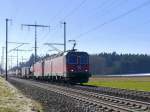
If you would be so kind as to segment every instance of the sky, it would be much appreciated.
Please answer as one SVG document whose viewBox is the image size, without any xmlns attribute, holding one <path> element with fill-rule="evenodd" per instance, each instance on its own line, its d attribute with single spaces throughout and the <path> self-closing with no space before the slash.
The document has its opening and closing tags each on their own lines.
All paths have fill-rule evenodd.
<svg viewBox="0 0 150 112">
<path fill-rule="evenodd" d="M 77 44 L 76 48 L 80 51 L 85 51 L 92 54 L 103 52 L 111 52 L 115 51 L 118 53 L 129 53 L 150 54 L 149 44 L 150 42 L 150 5 L 150 0 L 0 0 L 0 55 L 2 55 L 2 51 L 1 49 L 5 44 L 5 19 L 7 18 L 11 19 L 8 26 L 8 42 L 20 42 L 31 43 L 18 48 L 24 50 L 33 50 L 33 51 L 23 52 L 19 51 L 19 61 L 21 62 L 23 56 L 23 61 L 27 60 L 34 51 L 33 48 L 34 46 L 34 27 L 21 27 L 21 24 L 34 24 L 47 25 L 51 28 L 38 28 L 37 33 L 38 55 L 43 56 L 48 53 L 49 54 L 56 53 L 53 51 L 49 51 L 52 49 L 48 46 L 44 45 L 44 43 L 63 43 L 63 27 L 62 22 L 66 21 L 67 40 L 76 40 Z M 12 63 L 16 65 L 16 51 L 9 52 L 9 56 L 14 56 Z M 13 44 L 9 44 L 9 51 L 19 45 Z M 67 49 L 71 49 L 73 44 L 67 41 Z M 63 50 L 63 46 L 58 46 L 59 49 Z M 10 63 L 10 57 L 9 59 L 9 65 Z"/>
</svg>

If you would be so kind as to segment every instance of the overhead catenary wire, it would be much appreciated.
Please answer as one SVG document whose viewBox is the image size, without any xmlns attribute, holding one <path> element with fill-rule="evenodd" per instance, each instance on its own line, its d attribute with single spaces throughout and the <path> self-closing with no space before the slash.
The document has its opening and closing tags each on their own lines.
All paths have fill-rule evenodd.
<svg viewBox="0 0 150 112">
<path fill-rule="evenodd" d="M 50 32 L 47 32 L 46 34 L 44 34 L 44 36 L 42 36 L 42 40 L 41 43 L 44 43 L 45 40 L 47 40 L 48 35 L 49 36 Z M 51 31 L 54 30 L 54 29 L 50 29 Z M 56 25 L 55 27 L 58 27 L 58 25 Z M 55 29 L 55 31 L 58 31 Z M 53 26 L 54 27 L 54 26 Z M 52 37 L 53 37 L 53 36 Z"/>
<path fill-rule="evenodd" d="M 82 0 L 79 4 L 78 6 L 77 6 L 73 9 L 62 19 L 60 20 L 63 21 L 67 18 L 73 15 L 78 9 L 82 7 L 82 5 L 88 0 Z M 55 17 L 60 14 L 60 12 L 61 14 L 64 9 L 65 7 L 66 9 L 66 6 L 64 7 L 59 11 L 58 12 L 53 18 L 57 18 Z M 49 33 L 48 33 L 44 35 L 43 38 L 44 40 L 48 37 Z M 53 20 L 53 19 L 52 18 L 52 20 Z"/>
<path fill-rule="evenodd" d="M 61 14 L 64 10 L 66 7 L 66 5 L 65 5 L 53 16 L 50 20 L 51 23 L 52 21 L 56 20 L 57 16 Z"/>
<path fill-rule="evenodd" d="M 96 30 L 97 30 L 106 25 L 116 21 L 134 12 L 146 6 L 150 5 L 150 0 L 147 1 L 141 4 L 136 7 L 129 10 L 122 14 L 107 21 L 105 21 L 105 22 L 94 27 L 83 33 L 82 33 L 75 37 L 75 38 L 79 38 L 78 39 Z"/>
<path fill-rule="evenodd" d="M 82 0 L 78 6 L 77 6 L 73 9 L 62 19 L 60 20 L 63 21 L 67 18 L 68 18 L 74 14 L 77 10 L 83 6 L 83 4 L 88 0 Z"/>
<path fill-rule="evenodd" d="M 58 9 L 58 12 L 50 19 L 50 23 L 51 23 L 56 20 L 57 16 L 59 16 L 64 10 L 64 9 L 68 8 L 66 7 L 66 3 L 63 7 L 62 5 L 62 9 L 61 7 L 59 11 Z M 45 38 L 46 40 L 50 32 L 49 32 L 45 34 L 44 35 L 42 38 L 42 44 L 45 40 Z M 58 26 L 57 24 L 56 27 Z"/>
<path fill-rule="evenodd" d="M 22 26 L 27 27 L 33 27 L 35 31 L 34 34 L 35 32 L 35 38 L 34 36 L 35 40 L 35 56 L 34 63 L 36 63 L 37 55 L 37 28 L 49 28 L 51 27 L 47 25 L 43 25 L 37 24 L 35 21 L 35 24 L 22 24 Z"/>
<path fill-rule="evenodd" d="M 82 0 L 78 6 L 77 6 L 65 16 L 62 20 L 67 19 L 65 18 L 69 17 L 75 13 L 87 0 L 83 0 L 83 2 Z M 53 22 L 53 19 L 57 17 L 57 15 L 61 14 L 59 13 L 63 13 L 62 12 L 66 7 L 65 5 L 61 10 L 59 10 L 57 14 L 51 19 Z M 96 8 L 98 9 L 103 6 L 108 2 L 111 2 L 107 0 L 106 0 L 100 4 L 101 5 Z M 43 37 L 44 41 L 45 39 L 48 35 L 50 33 L 48 33 L 44 35 Z"/>
<path fill-rule="evenodd" d="M 96 16 L 94 15 L 100 12 L 100 14 L 103 14 L 105 11 L 105 9 L 109 9 L 111 5 L 112 7 L 114 3 L 115 5 L 115 3 L 119 1 L 113 0 L 114 1 L 110 0 L 105 0 L 100 3 L 102 4 L 100 4 L 96 7 L 90 10 L 93 12 L 94 10 L 94 14 L 92 13 L 93 14 L 89 13 L 90 14 L 86 15 L 88 19 L 89 18 Z M 97 11 L 99 12 L 96 12 Z"/>
<path fill-rule="evenodd" d="M 120 4 L 124 4 L 122 3 L 129 0 L 120 0 L 122 1 L 118 0 L 117 1 L 115 0 L 112 1 L 110 0 L 109 1 L 107 0 L 103 2 L 101 2 L 103 3 L 93 10 L 98 10 L 98 12 L 93 11 L 95 12 L 95 13 L 94 15 L 93 13 L 88 15 L 87 18 L 91 18 L 96 16 L 95 15 L 95 14 L 97 15 L 101 16 L 100 15 L 102 16 L 107 15 L 110 15 L 108 13 L 111 11 L 113 11 L 113 9 L 118 8 L 120 6 L 122 5 Z"/>
<path fill-rule="evenodd" d="M 108 10 L 104 11 L 106 13 L 100 13 L 101 16 L 109 15 L 111 11 L 112 13 L 114 10 L 115 9 L 116 9 L 123 6 L 123 4 L 124 6 L 126 2 L 127 4 L 128 0 L 123 0 L 119 2 L 117 3 L 119 4 L 114 5 L 114 6 L 109 8 Z"/>
<path fill-rule="evenodd" d="M 104 7 L 108 5 L 106 4 L 110 5 L 114 5 L 113 4 L 118 1 L 115 0 L 111 1 L 112 0 L 106 0 L 102 2 L 99 6 L 94 9 L 95 10 L 106 8 Z"/>
</svg>

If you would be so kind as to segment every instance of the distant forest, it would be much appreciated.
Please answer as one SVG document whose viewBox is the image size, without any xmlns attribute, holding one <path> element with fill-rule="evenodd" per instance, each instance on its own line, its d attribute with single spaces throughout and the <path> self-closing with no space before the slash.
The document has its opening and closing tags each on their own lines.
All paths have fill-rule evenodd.
<svg viewBox="0 0 150 112">
<path fill-rule="evenodd" d="M 145 54 L 146 55 L 140 54 L 118 54 L 115 52 L 111 53 L 106 53 L 94 54 L 90 55 L 90 71 L 92 74 L 93 75 L 105 75 L 110 74 L 108 75 L 119 74 L 127 74 L 144 73 L 150 73 L 150 56 Z M 21 63 L 20 63 L 19 67 L 23 67 L 28 66 L 28 67 L 32 65 L 34 61 L 34 55 L 32 54 L 27 62 Z M 37 60 L 40 60 L 45 58 L 49 56 L 48 54 L 44 57 L 37 57 Z M 15 69 L 18 67 L 14 67 L 11 69 Z"/>
<path fill-rule="evenodd" d="M 110 74 L 108 75 L 117 74 L 127 74 L 144 73 L 150 73 L 150 56 L 145 54 L 146 55 L 140 54 L 118 54 L 115 52 L 111 53 L 102 53 L 95 55 L 91 55 L 90 58 L 90 66 L 92 74 L 97 75 L 101 75 Z"/>
</svg>

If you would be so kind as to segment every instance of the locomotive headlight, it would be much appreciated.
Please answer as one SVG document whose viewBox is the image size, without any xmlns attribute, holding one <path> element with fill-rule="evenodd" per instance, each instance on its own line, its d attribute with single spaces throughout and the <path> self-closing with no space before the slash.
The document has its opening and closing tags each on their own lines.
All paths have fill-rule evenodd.
<svg viewBox="0 0 150 112">
<path fill-rule="evenodd" d="M 85 71 L 86 72 L 88 72 L 87 68 Z"/>
<path fill-rule="evenodd" d="M 72 72 L 75 70 L 71 69 L 71 73 Z"/>
</svg>

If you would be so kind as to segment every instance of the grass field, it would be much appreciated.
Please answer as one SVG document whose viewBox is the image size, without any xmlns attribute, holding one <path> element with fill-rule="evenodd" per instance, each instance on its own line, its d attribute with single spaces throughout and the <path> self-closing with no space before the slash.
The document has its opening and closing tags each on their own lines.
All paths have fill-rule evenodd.
<svg viewBox="0 0 150 112">
<path fill-rule="evenodd" d="M 150 91 L 150 77 L 94 77 L 90 78 L 90 79 L 88 83 L 84 83 L 84 85 L 87 85 L 100 86 L 108 87 L 119 88 L 134 90 L 145 91 Z"/>
<path fill-rule="evenodd" d="M 2 78 L 0 76 L 0 112 L 31 112 L 31 111 L 33 112 L 32 109 L 41 110 L 38 112 L 43 112 L 41 111 L 42 109 L 42 108 L 40 104 L 27 98 L 20 93 L 19 94 L 18 90 L 11 85 Z"/>
</svg>

